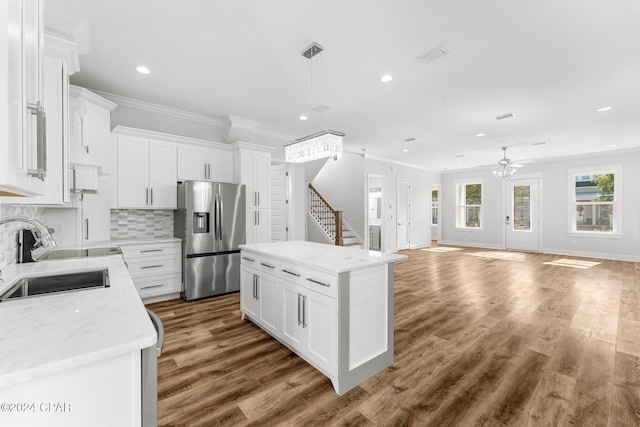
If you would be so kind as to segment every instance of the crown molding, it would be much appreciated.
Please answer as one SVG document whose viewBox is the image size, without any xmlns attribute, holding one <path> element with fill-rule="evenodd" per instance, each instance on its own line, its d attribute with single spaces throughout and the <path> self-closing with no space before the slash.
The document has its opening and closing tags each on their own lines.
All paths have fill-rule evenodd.
<svg viewBox="0 0 640 427">
<path fill-rule="evenodd" d="M 205 124 L 224 128 L 225 124 L 223 120 L 195 113 L 138 100 L 105 92 L 94 90 L 94 92 L 122 106 L 133 108 L 156 113 L 175 117 L 192 121 Z"/>
<path fill-rule="evenodd" d="M 297 138 L 293 136 L 288 134 L 269 130 L 265 129 L 254 129 L 254 134 L 277 140 L 284 142 L 291 142 Z"/>
<path fill-rule="evenodd" d="M 50 33 L 57 36 L 76 43 L 78 47 L 78 55 L 89 54 L 91 50 L 89 32 L 89 23 L 87 17 L 47 2 L 44 12 L 45 30 Z"/>
<path fill-rule="evenodd" d="M 270 153 L 276 150 L 276 147 L 266 146 L 247 142 L 237 141 L 231 144 L 232 148 L 237 151 L 239 150 L 243 150 L 260 151 Z"/>
<path fill-rule="evenodd" d="M 216 148 L 231 152 L 231 145 L 220 142 L 205 140 L 183 136 L 130 127 L 118 125 L 111 130 L 111 133 L 117 135 L 128 136 L 167 142 L 182 143 L 203 146 L 210 148 Z"/>
<path fill-rule="evenodd" d="M 44 40 L 44 46 L 45 56 L 50 56 L 56 58 L 61 58 L 65 60 L 67 64 L 67 74 L 71 75 L 79 71 L 80 67 L 77 44 L 76 43 L 49 33 L 45 33 Z"/>
<path fill-rule="evenodd" d="M 118 107 L 118 104 L 111 101 L 97 94 L 96 91 L 92 91 L 82 87 L 69 84 L 69 89 L 70 97 L 82 100 L 87 100 L 101 107 L 111 111 Z"/>
</svg>

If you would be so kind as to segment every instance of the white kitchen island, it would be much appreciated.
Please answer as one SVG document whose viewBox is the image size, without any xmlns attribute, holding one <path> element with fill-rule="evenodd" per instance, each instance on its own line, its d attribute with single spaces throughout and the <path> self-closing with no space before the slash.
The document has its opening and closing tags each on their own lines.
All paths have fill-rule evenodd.
<svg viewBox="0 0 640 427">
<path fill-rule="evenodd" d="M 241 292 L 241 309 L 243 317 L 247 317 L 331 379 L 335 391 L 341 395 L 393 363 L 394 262 L 406 259 L 406 256 L 302 241 L 242 245 Z"/>
</svg>

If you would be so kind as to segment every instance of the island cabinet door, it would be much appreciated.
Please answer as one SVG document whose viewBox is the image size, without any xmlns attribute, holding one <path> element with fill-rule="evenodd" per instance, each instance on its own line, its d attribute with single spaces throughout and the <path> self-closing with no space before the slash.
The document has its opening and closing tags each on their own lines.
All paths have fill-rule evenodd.
<svg viewBox="0 0 640 427">
<path fill-rule="evenodd" d="M 304 288 L 281 279 L 280 284 L 281 300 L 282 328 L 281 339 L 297 351 L 302 352 L 304 348 L 306 335 L 305 330 L 302 326 L 302 314 L 303 292 Z"/>
<path fill-rule="evenodd" d="M 309 359 L 318 367 L 323 369 L 331 375 L 336 374 L 335 369 L 337 364 L 336 343 L 338 335 L 336 329 L 337 318 L 336 307 L 336 300 L 316 292 L 309 290 L 305 290 L 303 297 L 304 310 L 303 311 L 303 327 L 307 333 L 306 345 L 304 351 Z"/>
<path fill-rule="evenodd" d="M 257 276 L 254 271 L 246 267 L 241 267 L 241 287 L 240 291 L 241 307 L 242 312 L 253 319 L 254 321 L 258 320 L 257 278 Z"/>
<path fill-rule="evenodd" d="M 276 277 L 266 274 L 262 274 L 258 276 L 257 283 L 258 304 L 259 308 L 258 312 L 259 323 L 269 332 L 275 336 L 280 336 L 279 317 L 280 310 L 279 305 L 279 281 Z"/>
</svg>

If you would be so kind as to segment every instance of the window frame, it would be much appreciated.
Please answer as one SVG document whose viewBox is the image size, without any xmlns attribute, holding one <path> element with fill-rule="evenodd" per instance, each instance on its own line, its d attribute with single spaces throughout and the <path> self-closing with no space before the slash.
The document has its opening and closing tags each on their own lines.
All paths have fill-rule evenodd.
<svg viewBox="0 0 640 427">
<path fill-rule="evenodd" d="M 454 182 L 455 200 L 455 229 L 469 231 L 484 231 L 484 203 L 485 199 L 484 192 L 485 190 L 484 179 L 479 178 L 477 179 L 473 179 L 459 180 Z M 480 193 L 481 201 L 479 205 L 469 205 L 460 203 L 461 201 L 461 190 L 464 185 L 465 189 L 469 185 L 475 185 L 480 184 L 481 189 Z M 460 214 L 462 208 L 467 208 L 469 207 L 479 207 L 479 216 L 478 214 L 479 227 L 470 227 L 466 226 L 466 219 L 464 222 Z"/>
<path fill-rule="evenodd" d="M 437 226 L 439 221 L 439 213 L 440 197 L 440 193 L 439 189 L 432 189 L 431 192 L 431 225 L 433 226 Z M 438 193 L 435 203 L 433 200 L 433 195 L 434 191 Z M 435 217 L 436 221 L 435 223 L 433 222 L 434 216 L 434 208 L 436 213 Z"/>
<path fill-rule="evenodd" d="M 598 165 L 589 167 L 573 168 L 568 170 L 568 188 L 569 192 L 568 203 L 568 236 L 575 236 L 611 238 L 622 238 L 622 192 L 623 182 L 622 165 L 617 164 L 615 165 Z M 602 175 L 605 174 L 614 174 L 614 184 L 613 201 L 601 202 L 577 202 L 576 199 L 575 189 L 576 177 L 583 178 L 587 176 Z M 612 231 L 586 231 L 577 229 L 577 206 L 582 205 L 592 205 L 596 206 L 605 205 L 612 205 L 613 211 L 613 222 Z"/>
</svg>

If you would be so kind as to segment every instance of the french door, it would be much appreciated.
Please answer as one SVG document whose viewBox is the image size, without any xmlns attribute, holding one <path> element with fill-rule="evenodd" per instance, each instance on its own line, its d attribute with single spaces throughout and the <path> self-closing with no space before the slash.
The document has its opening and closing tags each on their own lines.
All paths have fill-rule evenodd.
<svg viewBox="0 0 640 427">
<path fill-rule="evenodd" d="M 539 219 L 539 178 L 532 178 L 530 179 L 516 179 L 507 181 L 506 198 L 507 211 L 505 220 L 506 228 L 506 238 L 505 247 L 509 249 L 535 251 L 539 251 L 539 232 L 540 228 Z"/>
</svg>

